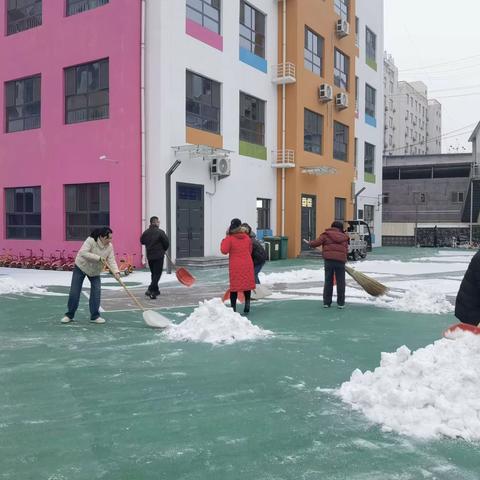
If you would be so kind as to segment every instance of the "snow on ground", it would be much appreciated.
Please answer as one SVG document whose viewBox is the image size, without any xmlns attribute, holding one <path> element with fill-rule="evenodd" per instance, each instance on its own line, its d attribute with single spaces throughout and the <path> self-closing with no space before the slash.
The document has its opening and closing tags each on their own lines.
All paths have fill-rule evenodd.
<svg viewBox="0 0 480 480">
<path fill-rule="evenodd" d="M 316 281 L 323 280 L 324 275 L 324 271 L 323 267 L 316 269 L 307 269 L 303 268 L 298 270 L 293 270 L 282 272 L 278 272 L 267 274 L 260 272 L 259 276 L 261 283 L 265 283 L 271 285 L 277 283 L 295 283 Z"/>
<path fill-rule="evenodd" d="M 410 436 L 425 438 L 433 438 L 441 436 L 459 437 L 469 441 L 480 440 L 480 370 L 477 365 L 480 354 L 480 335 L 458 331 L 425 347 L 412 352 L 404 345 L 392 353 L 382 353 L 380 365 L 373 372 L 367 371 L 363 374 L 358 368 L 353 372 L 349 381 L 342 384 L 338 392 L 342 400 L 361 412 L 370 420 L 381 425 L 384 431 L 393 431 Z"/>
<path fill-rule="evenodd" d="M 199 305 L 188 318 L 178 325 L 173 325 L 165 330 L 166 337 L 173 341 L 188 341 L 201 342 L 215 344 L 231 344 L 240 341 L 252 340 L 266 338 L 274 333 L 268 330 L 264 330 L 253 324 L 246 318 L 231 309 L 226 307 L 220 298 L 215 298 L 198 303 Z"/>
<path fill-rule="evenodd" d="M 465 271 L 468 265 L 468 261 L 464 263 L 458 263 L 442 262 L 439 258 L 436 263 L 432 262 L 407 262 L 396 260 L 383 261 L 375 260 L 365 260 L 352 265 L 355 269 L 364 273 L 388 273 L 394 275 L 406 275 L 427 274 Z"/>
<path fill-rule="evenodd" d="M 46 294 L 47 290 L 40 288 L 33 289 L 37 287 L 62 286 L 69 287 L 71 282 L 72 272 L 64 271 L 47 270 L 19 269 L 0 267 L 0 294 L 17 293 L 31 293 Z M 122 276 L 122 279 L 127 285 L 131 282 L 137 283 L 147 287 L 150 284 L 151 276 L 149 271 L 135 271 L 127 277 Z M 160 282 L 162 284 L 176 281 L 175 275 L 163 273 Z M 114 278 L 108 274 L 102 274 L 102 283 L 116 282 Z M 101 285 L 105 289 L 121 289 L 121 285 L 109 286 Z M 86 279 L 83 286 L 89 287 L 89 281 Z"/>
</svg>

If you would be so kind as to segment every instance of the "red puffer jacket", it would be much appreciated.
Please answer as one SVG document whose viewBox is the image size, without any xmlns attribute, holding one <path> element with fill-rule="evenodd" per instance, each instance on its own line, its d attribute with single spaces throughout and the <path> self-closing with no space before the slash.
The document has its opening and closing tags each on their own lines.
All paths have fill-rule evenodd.
<svg viewBox="0 0 480 480">
<path fill-rule="evenodd" d="M 343 232 L 337 228 L 328 228 L 322 233 L 318 239 L 309 242 L 310 247 L 315 247 L 322 246 L 322 252 L 324 260 L 334 260 L 346 263 L 348 251 L 348 243 L 349 237 Z"/>
<path fill-rule="evenodd" d="M 255 289 L 254 269 L 252 257 L 252 243 L 250 237 L 240 229 L 236 229 L 221 241 L 221 253 L 229 255 L 229 265 L 230 291 L 234 292 L 251 290 Z"/>
</svg>

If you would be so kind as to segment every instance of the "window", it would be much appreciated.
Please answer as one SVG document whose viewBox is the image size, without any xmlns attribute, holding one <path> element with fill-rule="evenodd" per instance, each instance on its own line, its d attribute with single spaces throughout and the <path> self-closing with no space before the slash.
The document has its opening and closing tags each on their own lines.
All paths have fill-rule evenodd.
<svg viewBox="0 0 480 480">
<path fill-rule="evenodd" d="M 333 158 L 344 161 L 348 161 L 348 142 L 349 128 L 345 125 L 334 121 L 334 135 Z"/>
<path fill-rule="evenodd" d="M 41 189 L 38 185 L 37 187 L 9 188 L 5 189 L 6 213 L 6 239 L 41 239 L 41 210 L 40 193 Z"/>
<path fill-rule="evenodd" d="M 358 76 L 355 76 L 355 84 L 354 88 L 355 88 L 354 94 L 355 98 L 355 112 L 358 113 L 359 100 L 358 97 L 359 84 L 359 80 Z"/>
<path fill-rule="evenodd" d="M 370 86 L 371 85 L 366 84 L 365 93 L 365 114 L 370 116 L 371 117 L 375 118 L 376 114 L 375 115 L 376 105 L 376 90 Z"/>
<path fill-rule="evenodd" d="M 186 14 L 187 18 L 220 35 L 220 0 L 186 0 Z"/>
<path fill-rule="evenodd" d="M 349 70 L 349 58 L 341 52 L 335 48 L 334 71 L 334 82 L 336 86 L 348 90 Z"/>
<path fill-rule="evenodd" d="M 270 206 L 271 200 L 269 199 L 257 198 L 256 202 L 257 212 L 257 229 L 262 230 L 266 229 L 270 229 Z"/>
<path fill-rule="evenodd" d="M 240 140 L 241 140 L 259 145 L 264 145 L 265 125 L 265 102 L 259 99 L 244 93 L 240 91 Z"/>
<path fill-rule="evenodd" d="M 188 71 L 187 70 L 186 81 L 186 124 L 190 127 L 216 133 L 220 133 L 220 84 L 214 81 Z"/>
<path fill-rule="evenodd" d="M 364 205 L 364 221 L 367 222 L 370 227 L 372 223 L 373 225 L 374 219 L 374 206 L 372 205 L 366 205 L 368 204 Z"/>
<path fill-rule="evenodd" d="M 345 221 L 346 213 L 346 199 L 344 198 L 335 198 L 335 211 L 334 213 L 335 217 L 335 221 Z"/>
<path fill-rule="evenodd" d="M 359 44 L 359 18 L 357 17 L 355 17 L 355 44 L 358 48 Z"/>
<path fill-rule="evenodd" d="M 42 0 L 8 0 L 7 5 L 7 35 L 15 34 L 38 26 L 42 25 Z"/>
<path fill-rule="evenodd" d="M 306 109 L 304 109 L 304 150 L 313 153 L 322 154 L 323 148 L 322 149 L 323 139 L 323 116 L 321 115 Z"/>
<path fill-rule="evenodd" d="M 38 75 L 23 79 L 6 82 L 5 86 L 6 102 L 6 133 L 40 128 L 41 120 L 41 77 Z"/>
<path fill-rule="evenodd" d="M 388 193 L 383 193 L 382 196 L 383 201 L 381 202 L 384 204 L 389 204 L 390 194 Z"/>
<path fill-rule="evenodd" d="M 393 144 L 393 136 L 391 135 L 389 135 L 389 146 L 392 146 Z"/>
<path fill-rule="evenodd" d="M 366 29 L 366 57 L 367 61 L 370 60 L 376 62 L 376 36 L 367 26 Z"/>
<path fill-rule="evenodd" d="M 348 21 L 349 19 L 349 0 L 335 0 L 335 5 L 334 3 L 335 8 L 335 12 L 344 20 Z"/>
<path fill-rule="evenodd" d="M 109 59 L 105 59 L 97 61 L 75 66 L 65 69 L 65 120 L 66 124 L 70 124 L 109 118 Z"/>
<path fill-rule="evenodd" d="M 67 6 L 66 15 L 69 16 L 77 14 L 92 9 L 105 5 L 109 3 L 109 0 L 67 0 Z"/>
<path fill-rule="evenodd" d="M 265 58 L 265 15 L 248 4 L 243 0 L 241 0 L 240 7 L 240 46 L 260 57 Z"/>
<path fill-rule="evenodd" d="M 455 203 L 463 203 L 464 201 L 464 192 L 452 192 L 452 202 Z"/>
<path fill-rule="evenodd" d="M 375 156 L 375 146 L 366 142 L 365 141 L 364 160 L 364 169 L 365 173 L 367 173 L 374 174 Z"/>
<path fill-rule="evenodd" d="M 66 240 L 83 240 L 88 237 L 93 229 L 108 226 L 110 222 L 109 205 L 109 183 L 91 183 L 89 184 L 77 184 L 65 186 L 66 224 Z"/>
<path fill-rule="evenodd" d="M 323 76 L 323 60 L 324 42 L 323 38 L 312 31 L 305 26 L 304 51 L 304 64 L 305 68 L 320 76 Z"/>
</svg>

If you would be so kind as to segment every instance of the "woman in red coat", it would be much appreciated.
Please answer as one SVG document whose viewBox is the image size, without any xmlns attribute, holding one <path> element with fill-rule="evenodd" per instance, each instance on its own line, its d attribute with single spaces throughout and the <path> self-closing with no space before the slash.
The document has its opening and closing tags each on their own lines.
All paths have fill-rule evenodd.
<svg viewBox="0 0 480 480">
<path fill-rule="evenodd" d="M 245 296 L 245 302 L 244 313 L 248 313 L 250 309 L 251 290 L 255 289 L 254 270 L 252 255 L 252 244 L 249 236 L 241 225 L 241 220 L 234 218 L 231 222 L 229 229 L 227 231 L 227 236 L 221 241 L 221 253 L 229 255 L 230 300 L 233 310 L 236 311 L 237 296 L 239 291 L 243 291 Z"/>
</svg>

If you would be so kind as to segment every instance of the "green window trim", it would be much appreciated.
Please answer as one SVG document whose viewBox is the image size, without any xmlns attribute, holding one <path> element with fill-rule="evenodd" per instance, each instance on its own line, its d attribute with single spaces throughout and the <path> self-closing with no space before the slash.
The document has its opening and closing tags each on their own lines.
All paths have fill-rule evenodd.
<svg viewBox="0 0 480 480">
<path fill-rule="evenodd" d="M 376 178 L 375 174 L 370 173 L 368 172 L 364 172 L 364 181 L 370 183 L 376 183 Z"/>
<path fill-rule="evenodd" d="M 374 59 L 366 58 L 366 64 L 374 70 L 377 71 L 377 63 Z"/>
<path fill-rule="evenodd" d="M 239 154 L 242 155 L 251 157 L 263 160 L 267 160 L 267 150 L 265 146 L 259 145 L 244 141 L 240 140 L 239 147 Z"/>
</svg>

